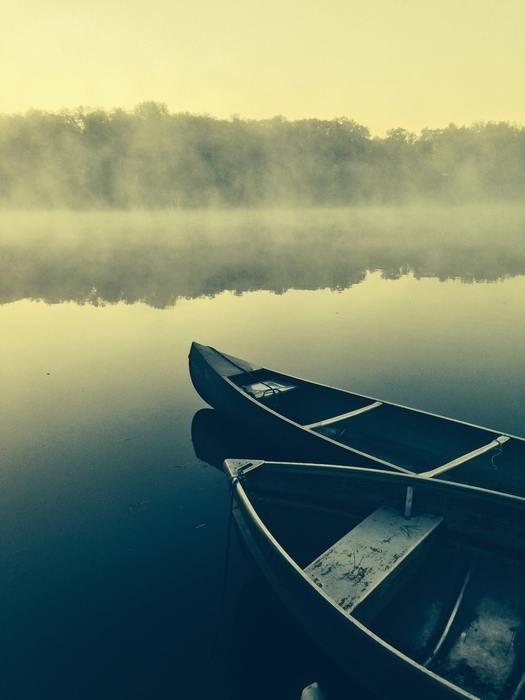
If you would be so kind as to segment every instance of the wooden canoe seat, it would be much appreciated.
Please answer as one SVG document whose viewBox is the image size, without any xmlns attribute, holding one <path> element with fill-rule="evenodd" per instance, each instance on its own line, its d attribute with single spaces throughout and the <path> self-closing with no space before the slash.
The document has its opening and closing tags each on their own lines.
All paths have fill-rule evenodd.
<svg viewBox="0 0 525 700">
<path fill-rule="evenodd" d="M 415 515 L 407 519 L 401 512 L 389 507 L 380 507 L 306 567 L 305 571 L 320 588 L 335 602 L 348 613 L 354 614 L 362 620 L 368 622 L 374 617 L 398 589 L 426 549 L 425 545 L 443 520 L 442 516 L 426 515 Z"/>
</svg>

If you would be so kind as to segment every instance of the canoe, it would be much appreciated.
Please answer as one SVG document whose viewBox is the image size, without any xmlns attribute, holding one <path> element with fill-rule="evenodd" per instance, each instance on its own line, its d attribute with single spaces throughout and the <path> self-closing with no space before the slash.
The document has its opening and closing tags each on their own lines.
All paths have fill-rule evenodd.
<svg viewBox="0 0 525 700">
<path fill-rule="evenodd" d="M 241 423 L 283 450 L 279 457 L 299 461 L 336 463 L 408 474 L 413 473 L 525 496 L 525 439 L 509 434 L 310 381 L 255 365 L 247 361 L 194 342 L 189 353 L 189 368 L 193 385 L 204 401 L 233 420 Z"/>
<path fill-rule="evenodd" d="M 316 643 L 348 674 L 381 698 L 523 700 L 525 692 L 525 498 L 465 485 L 379 470 L 341 466 L 226 459 L 225 468 L 232 482 L 234 516 L 245 542 L 266 579 Z"/>
</svg>

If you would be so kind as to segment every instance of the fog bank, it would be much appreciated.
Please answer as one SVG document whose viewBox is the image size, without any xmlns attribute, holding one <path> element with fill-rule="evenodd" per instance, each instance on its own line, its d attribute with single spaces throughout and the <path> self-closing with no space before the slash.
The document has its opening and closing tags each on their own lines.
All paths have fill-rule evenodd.
<svg viewBox="0 0 525 700">
<path fill-rule="evenodd" d="M 291 289 L 343 289 L 362 281 L 369 272 L 379 272 L 388 279 L 408 274 L 467 282 L 487 282 L 525 274 L 525 206 L 470 207 L 357 207 L 350 209 L 310 209 L 278 211 L 255 210 L 170 212 L 33 212 L 0 214 L 0 304 L 28 298 L 56 304 L 65 301 L 92 304 L 144 302 L 159 309 L 175 304 L 178 299 L 217 295 L 225 290 L 237 293 L 265 290 L 281 293 Z"/>
<path fill-rule="evenodd" d="M 280 117 L 268 120 L 221 120 L 206 116 L 170 113 L 162 104 L 144 103 L 131 112 L 78 110 L 50 113 L 33 111 L 22 115 L 0 115 L 0 206 L 15 208 L 193 208 L 198 207 L 341 206 L 359 203 L 398 203 L 424 200 L 443 203 L 521 200 L 525 194 L 525 128 L 507 123 L 479 123 L 468 127 L 451 125 L 443 129 L 423 130 L 418 136 L 400 128 L 391 130 L 385 138 L 372 138 L 367 128 L 349 119 L 288 121 Z"/>
</svg>

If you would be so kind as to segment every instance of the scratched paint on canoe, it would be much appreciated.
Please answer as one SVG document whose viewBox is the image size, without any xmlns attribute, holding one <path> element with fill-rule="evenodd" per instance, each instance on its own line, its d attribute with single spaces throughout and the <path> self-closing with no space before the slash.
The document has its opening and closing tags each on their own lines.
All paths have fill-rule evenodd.
<svg viewBox="0 0 525 700">
<path fill-rule="evenodd" d="M 360 604 L 412 554 L 423 544 L 442 521 L 442 517 L 431 515 L 418 515 L 408 518 L 392 508 L 382 507 L 375 511 L 306 567 L 305 571 L 313 580 L 327 594 L 341 607 L 350 613 Z"/>
</svg>

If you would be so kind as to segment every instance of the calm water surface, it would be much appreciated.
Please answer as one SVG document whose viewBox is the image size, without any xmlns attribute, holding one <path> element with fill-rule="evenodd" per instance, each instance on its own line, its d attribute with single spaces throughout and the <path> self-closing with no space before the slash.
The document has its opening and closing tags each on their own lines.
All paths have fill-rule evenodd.
<svg viewBox="0 0 525 700">
<path fill-rule="evenodd" d="M 225 478 L 215 465 L 227 454 L 264 451 L 257 438 L 247 444 L 205 408 L 187 377 L 187 352 L 193 339 L 272 367 L 378 397 L 523 435 L 525 374 L 525 210 L 470 210 L 445 211 L 389 210 L 180 214 L 21 214 L 0 216 L 0 320 L 1 324 L 0 475 L 2 696 L 6 698 L 55 698 L 261 697 L 296 698 L 301 686 L 326 672 L 311 649 L 256 577 L 234 535 L 227 552 L 229 494 Z"/>
</svg>

